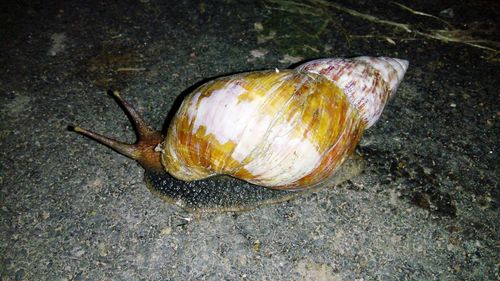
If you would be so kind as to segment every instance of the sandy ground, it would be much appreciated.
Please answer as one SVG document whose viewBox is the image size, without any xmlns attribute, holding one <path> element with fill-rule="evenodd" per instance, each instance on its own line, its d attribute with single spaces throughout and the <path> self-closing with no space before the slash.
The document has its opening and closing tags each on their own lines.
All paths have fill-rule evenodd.
<svg viewBox="0 0 500 281">
<path fill-rule="evenodd" d="M 362 2 L 310 0 L 301 2 L 272 0 L 251 4 L 247 1 L 174 1 L 139 0 L 132 1 L 1 1 L 0 16 L 0 280 L 499 280 L 499 124 L 499 81 L 498 38 L 499 3 L 494 1 L 470 1 L 468 5 L 447 1 Z M 410 67 L 397 95 L 388 106 L 378 124 L 366 132 L 358 148 L 368 162 L 363 174 L 334 188 L 326 188 L 277 205 L 261 207 L 248 212 L 193 215 L 154 196 L 145 186 L 140 165 L 67 130 L 68 125 L 79 124 L 133 143 L 134 134 L 127 118 L 106 91 L 119 88 L 156 129 L 166 128 L 165 120 L 177 96 L 208 78 L 247 70 L 285 68 L 299 61 L 321 57 L 349 57 L 361 55 L 383 55 L 409 59 Z"/>
</svg>

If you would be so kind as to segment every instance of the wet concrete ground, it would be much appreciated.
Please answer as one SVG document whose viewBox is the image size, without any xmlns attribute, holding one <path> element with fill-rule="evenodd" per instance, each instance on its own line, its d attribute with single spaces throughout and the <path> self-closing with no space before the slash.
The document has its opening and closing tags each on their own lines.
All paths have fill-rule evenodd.
<svg viewBox="0 0 500 281">
<path fill-rule="evenodd" d="M 122 2 L 96 1 L 63 1 L 59 2 L 5 1 L 0 4 L 0 275 L 2 280 L 499 280 L 499 164 L 499 90 L 498 29 L 499 4 L 494 1 L 478 1 L 462 4 L 451 1 L 360 2 L 311 0 L 307 1 L 268 0 L 255 4 L 248 1 L 182 1 L 172 4 L 165 1 L 142 0 Z M 142 168 L 134 162 L 67 130 L 68 125 L 79 124 L 133 143 L 132 126 L 106 91 L 119 88 L 156 129 L 166 128 L 165 120 L 179 94 L 208 78 L 236 72 L 287 67 L 299 61 L 320 57 L 351 57 L 360 55 L 396 56 L 411 61 L 409 69 L 395 99 L 390 102 L 378 124 L 366 132 L 358 148 L 368 162 L 363 174 L 334 188 L 326 188 L 291 201 L 246 212 L 193 215 L 159 199 L 145 188 Z"/>
</svg>

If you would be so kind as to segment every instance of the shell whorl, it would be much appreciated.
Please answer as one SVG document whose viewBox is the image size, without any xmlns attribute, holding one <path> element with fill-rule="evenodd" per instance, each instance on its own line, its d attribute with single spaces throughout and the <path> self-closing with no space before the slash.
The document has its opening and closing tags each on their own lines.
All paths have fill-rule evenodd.
<svg viewBox="0 0 500 281">
<path fill-rule="evenodd" d="M 296 70 L 309 72 L 323 75 L 332 81 L 345 92 L 352 104 L 357 107 L 367 124 L 367 128 L 371 127 L 379 118 L 388 99 L 394 95 L 408 67 L 408 61 L 396 58 L 382 57 L 373 57 L 363 56 L 350 59 L 335 58 L 329 59 L 320 59 L 307 62 L 297 67 Z"/>
<path fill-rule="evenodd" d="M 364 127 L 358 111 L 352 106 L 347 98 L 337 86 L 323 76 L 311 73 L 306 74 L 292 70 L 285 70 L 280 72 L 270 71 L 245 73 L 218 79 L 210 82 L 197 89 L 184 100 L 171 125 L 162 146 L 165 152 L 162 156 L 162 162 L 168 172 L 178 179 L 190 181 L 204 178 L 217 174 L 226 174 L 256 184 L 281 189 L 294 189 L 306 187 L 319 182 L 330 176 L 347 157 L 356 145 Z"/>
</svg>

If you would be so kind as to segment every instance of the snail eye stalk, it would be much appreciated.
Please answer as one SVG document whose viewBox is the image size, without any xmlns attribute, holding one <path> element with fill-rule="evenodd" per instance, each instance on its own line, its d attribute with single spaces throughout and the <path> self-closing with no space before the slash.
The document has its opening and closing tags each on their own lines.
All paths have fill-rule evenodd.
<svg viewBox="0 0 500 281">
<path fill-rule="evenodd" d="M 131 121 L 135 129 L 137 136 L 137 141 L 133 144 L 125 143 L 77 126 L 72 126 L 68 128 L 97 142 L 107 146 L 121 154 L 137 161 L 146 169 L 163 170 L 160 160 L 160 154 L 154 148 L 163 141 L 163 136 L 146 124 L 144 120 L 131 104 L 123 98 L 119 91 L 114 91 L 112 94 L 123 109 Z"/>
</svg>

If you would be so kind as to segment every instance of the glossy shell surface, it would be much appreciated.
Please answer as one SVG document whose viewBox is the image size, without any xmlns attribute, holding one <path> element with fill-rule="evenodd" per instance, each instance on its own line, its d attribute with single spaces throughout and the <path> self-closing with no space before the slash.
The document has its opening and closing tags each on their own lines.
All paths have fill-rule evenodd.
<svg viewBox="0 0 500 281">
<path fill-rule="evenodd" d="M 217 174 L 226 174 L 259 185 L 282 189 L 295 189 L 309 186 L 319 182 L 332 174 L 355 147 L 365 125 L 358 112 L 345 95 L 333 82 L 320 75 L 292 70 L 279 71 L 253 72 L 221 78 L 208 83 L 197 89 L 184 100 L 171 125 L 163 145 L 162 163 L 173 177 L 188 181 L 205 178 Z"/>
<path fill-rule="evenodd" d="M 299 189 L 312 186 L 331 176 L 350 154 L 358 142 L 364 129 L 373 125 L 378 119 L 387 101 L 395 92 L 408 66 L 408 61 L 384 57 L 358 57 L 351 59 L 320 59 L 307 62 L 292 70 L 250 72 L 220 78 L 203 85 L 186 97 L 171 123 L 166 137 L 161 146 L 161 161 L 166 171 L 176 178 L 187 181 L 197 180 L 220 174 L 228 175 L 258 185 L 279 189 Z"/>
</svg>

